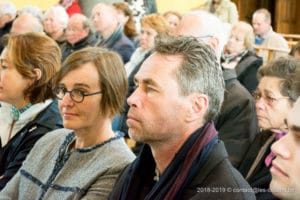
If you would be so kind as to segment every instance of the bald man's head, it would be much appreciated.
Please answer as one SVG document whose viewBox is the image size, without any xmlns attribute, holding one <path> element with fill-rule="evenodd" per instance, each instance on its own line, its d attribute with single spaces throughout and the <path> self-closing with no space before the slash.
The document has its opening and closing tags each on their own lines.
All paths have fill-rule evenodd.
<svg viewBox="0 0 300 200">
<path fill-rule="evenodd" d="M 11 30 L 11 33 L 15 33 L 20 34 L 30 32 L 43 32 L 43 28 L 41 23 L 40 23 L 39 19 L 28 13 L 24 13 L 17 17 L 13 23 Z"/>
</svg>

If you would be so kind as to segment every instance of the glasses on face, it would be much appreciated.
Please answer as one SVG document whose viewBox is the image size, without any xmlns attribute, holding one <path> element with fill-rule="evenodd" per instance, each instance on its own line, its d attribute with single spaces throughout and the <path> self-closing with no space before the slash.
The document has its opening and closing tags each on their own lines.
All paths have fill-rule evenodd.
<svg viewBox="0 0 300 200">
<path fill-rule="evenodd" d="M 289 99 L 289 97 L 279 97 L 277 98 L 272 96 L 268 94 L 267 95 L 263 95 L 261 92 L 255 91 L 253 94 L 253 96 L 255 100 L 256 101 L 260 100 L 262 97 L 264 101 L 265 102 L 269 105 L 271 106 L 275 104 L 277 102 L 284 99 Z"/>
<path fill-rule="evenodd" d="M 103 93 L 100 91 L 92 93 L 86 93 L 83 91 L 79 89 L 74 89 L 69 91 L 64 87 L 56 87 L 52 89 L 54 90 L 53 91 L 56 96 L 59 100 L 62 100 L 66 94 L 67 93 L 69 93 L 71 98 L 74 102 L 79 103 L 83 102 L 83 101 L 86 96 L 90 96 Z"/>
</svg>

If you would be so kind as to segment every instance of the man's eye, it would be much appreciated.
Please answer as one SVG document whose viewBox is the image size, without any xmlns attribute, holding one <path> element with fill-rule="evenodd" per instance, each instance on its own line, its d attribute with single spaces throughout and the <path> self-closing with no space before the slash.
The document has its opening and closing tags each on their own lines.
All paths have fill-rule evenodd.
<svg viewBox="0 0 300 200">
<path fill-rule="evenodd" d="M 270 96 L 267 95 L 266 98 L 268 101 L 272 102 L 276 101 L 276 98 L 274 98 Z"/>
<path fill-rule="evenodd" d="M 7 69 L 7 66 L 2 64 L 1 67 L 3 69 Z"/>
<path fill-rule="evenodd" d="M 146 91 L 149 92 L 155 91 L 155 89 L 151 87 L 146 87 Z"/>
</svg>

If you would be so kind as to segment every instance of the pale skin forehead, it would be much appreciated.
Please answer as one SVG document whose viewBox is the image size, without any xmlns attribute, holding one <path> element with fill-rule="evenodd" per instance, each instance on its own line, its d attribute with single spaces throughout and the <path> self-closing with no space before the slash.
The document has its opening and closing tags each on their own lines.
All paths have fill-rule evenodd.
<svg viewBox="0 0 300 200">
<path fill-rule="evenodd" d="M 191 14 L 188 14 L 184 15 L 176 29 L 175 32 L 176 35 L 181 35 L 192 36 L 197 37 L 202 34 L 202 30 L 201 27 L 203 23 L 201 18 Z"/>
<path fill-rule="evenodd" d="M 107 12 L 116 14 L 117 13 L 117 9 L 116 9 L 112 6 L 105 4 L 101 3 L 99 4 L 98 4 L 94 7 L 93 12 L 98 11 L 99 13 L 99 11 L 103 12 Z"/>
<path fill-rule="evenodd" d="M 300 117 L 295 117 L 298 116 L 299 116 L 300 112 L 300 98 L 297 98 L 299 99 L 295 102 L 293 107 L 291 111 L 288 115 L 287 120 L 289 126 L 295 126 L 300 127 Z"/>
<path fill-rule="evenodd" d="M 255 13 L 253 16 L 253 20 L 251 21 L 255 22 L 264 23 L 268 23 L 268 22 L 264 13 Z"/>
</svg>

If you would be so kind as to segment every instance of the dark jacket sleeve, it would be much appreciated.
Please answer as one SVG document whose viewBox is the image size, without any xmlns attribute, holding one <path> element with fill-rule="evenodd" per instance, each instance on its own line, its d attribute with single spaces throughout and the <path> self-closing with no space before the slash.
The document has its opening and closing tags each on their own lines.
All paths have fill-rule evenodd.
<svg viewBox="0 0 300 200">
<path fill-rule="evenodd" d="M 263 62 L 261 58 L 253 55 L 251 55 L 249 56 L 240 62 L 237 68 L 238 77 L 237 78 L 240 82 L 250 93 L 251 94 L 254 92 L 258 84 L 257 73 L 258 69 L 261 67 Z M 246 66 L 241 66 L 241 65 L 245 65 Z M 243 69 L 244 67 L 244 71 Z"/>
<path fill-rule="evenodd" d="M 9 146 L 5 146 L 3 150 L 4 154 L 1 161 L 6 160 L 6 162 L 5 163 L 1 163 L 1 169 L 2 167 L 4 168 L 0 170 L 5 173 L 3 173 L 0 179 L 0 190 L 2 190 L 10 179 L 14 176 L 21 166 L 26 157 L 38 139 L 40 139 L 45 133 L 49 131 L 49 129 L 45 127 L 40 127 L 36 129 L 31 133 L 30 134 L 26 134 L 26 137 L 22 136 L 18 138 L 11 143 L 6 144 Z"/>
<path fill-rule="evenodd" d="M 55 129 L 62 128 L 62 120 L 58 108 L 56 99 L 32 121 L 30 122 L 17 133 L 4 147 L 0 149 L 0 191 L 4 188 L 6 184 L 17 172 L 26 158 L 28 154 L 37 141 L 44 135 L 49 132 Z"/>
<path fill-rule="evenodd" d="M 238 167 L 243 157 L 247 151 L 256 134 L 258 133 L 257 118 L 256 119 L 255 105 L 254 101 L 252 97 L 249 93 L 239 82 L 235 80 L 231 83 L 229 83 L 226 87 L 225 97 L 222 109 L 220 114 L 216 121 L 216 128 L 219 133 L 219 137 L 224 143 L 229 155 L 229 159 L 235 167 Z"/>
</svg>

